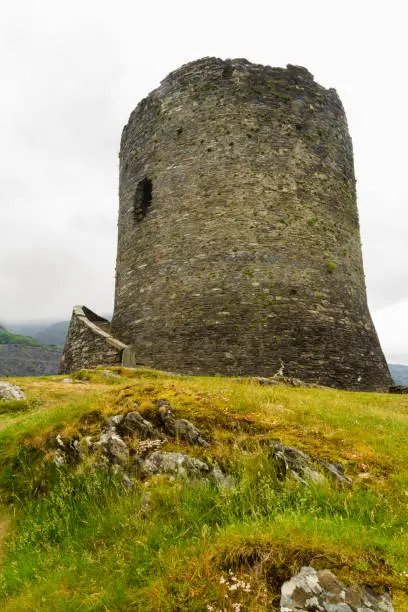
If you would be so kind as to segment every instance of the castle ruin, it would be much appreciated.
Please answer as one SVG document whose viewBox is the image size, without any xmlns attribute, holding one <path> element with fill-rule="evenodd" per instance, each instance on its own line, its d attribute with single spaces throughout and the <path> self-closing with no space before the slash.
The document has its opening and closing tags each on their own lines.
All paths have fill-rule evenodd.
<svg viewBox="0 0 408 612">
<path fill-rule="evenodd" d="M 382 391 L 388 389 L 391 379 L 367 305 L 356 198 L 352 145 L 342 104 L 335 90 L 322 88 L 305 68 L 290 65 L 285 69 L 252 64 L 243 59 L 227 60 L 204 58 L 181 67 L 166 77 L 159 87 L 137 105 L 123 131 L 120 152 L 120 196 L 114 317 L 110 325 L 86 308 L 76 307 L 64 352 L 64 371 L 110 363 L 138 364 L 181 373 L 273 376 L 282 365 L 286 375 L 339 388 Z"/>
</svg>

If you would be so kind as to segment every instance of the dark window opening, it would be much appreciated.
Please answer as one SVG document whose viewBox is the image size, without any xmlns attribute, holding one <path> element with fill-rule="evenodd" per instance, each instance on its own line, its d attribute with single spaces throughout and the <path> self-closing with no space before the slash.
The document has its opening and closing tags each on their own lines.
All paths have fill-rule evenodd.
<svg viewBox="0 0 408 612">
<path fill-rule="evenodd" d="M 234 71 L 234 67 L 230 64 L 232 63 L 227 62 L 224 68 L 223 67 L 222 77 L 226 79 L 228 79 L 232 77 Z"/>
<path fill-rule="evenodd" d="M 134 214 L 136 221 L 141 221 L 146 215 L 151 204 L 152 200 L 152 181 L 146 178 L 138 183 L 135 194 L 134 199 Z"/>
</svg>

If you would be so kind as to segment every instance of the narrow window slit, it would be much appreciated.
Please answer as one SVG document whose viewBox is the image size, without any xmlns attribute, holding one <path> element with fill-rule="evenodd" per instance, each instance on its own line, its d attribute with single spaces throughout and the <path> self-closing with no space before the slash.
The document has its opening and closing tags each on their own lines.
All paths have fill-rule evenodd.
<svg viewBox="0 0 408 612">
<path fill-rule="evenodd" d="M 138 183 L 135 193 L 134 200 L 134 213 L 135 219 L 138 223 L 146 216 L 152 201 L 152 181 L 147 178 L 145 178 Z"/>
</svg>

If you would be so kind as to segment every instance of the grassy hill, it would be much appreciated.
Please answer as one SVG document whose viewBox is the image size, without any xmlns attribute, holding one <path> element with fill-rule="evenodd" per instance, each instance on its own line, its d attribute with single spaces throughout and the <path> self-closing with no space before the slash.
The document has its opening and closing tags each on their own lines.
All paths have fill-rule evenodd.
<svg viewBox="0 0 408 612">
<path fill-rule="evenodd" d="M 7 345 L 14 344 L 12 345 L 33 346 L 42 346 L 41 342 L 35 339 L 22 335 L 16 334 L 5 329 L 2 326 L 0 329 L 0 345 Z"/>
<path fill-rule="evenodd" d="M 112 369 L 116 377 L 106 377 L 102 371 L 77 373 L 68 384 L 60 377 L 15 379 L 27 394 L 27 402 L 0 403 L 0 440 L 1 544 L 0 569 L 1 609 L 7 611 L 139 610 L 157 612 L 193 610 L 234 610 L 232 603 L 241 603 L 241 611 L 276 610 L 281 584 L 304 565 L 330 569 L 348 584 L 366 584 L 381 592 L 390 588 L 396 612 L 408 610 L 408 583 L 404 574 L 408 569 L 408 396 L 260 385 L 254 381 L 212 377 L 177 376 L 149 370 Z M 191 420 L 210 442 L 210 446 L 190 446 L 178 438 L 170 438 L 162 450 L 185 452 L 220 468 L 235 479 L 235 486 L 220 488 L 211 482 L 192 482 L 158 476 L 136 483 L 130 491 L 119 476 L 95 465 L 90 456 L 58 467 L 52 461 L 57 433 L 65 442 L 88 436 L 97 441 L 107 417 L 137 410 L 146 418 L 154 419 L 157 400 L 168 400 L 177 417 Z M 327 481 L 306 486 L 293 479 L 279 480 L 270 452 L 271 444 L 277 440 L 296 447 L 317 458 L 341 464 L 354 484 L 344 488 Z M 229 590 L 226 586 L 232 575 L 250 587 Z"/>
<path fill-rule="evenodd" d="M 69 326 L 70 321 L 61 321 L 51 325 L 40 331 L 35 334 L 35 338 L 44 344 L 51 345 L 59 346 L 63 347 L 64 346 Z"/>
</svg>

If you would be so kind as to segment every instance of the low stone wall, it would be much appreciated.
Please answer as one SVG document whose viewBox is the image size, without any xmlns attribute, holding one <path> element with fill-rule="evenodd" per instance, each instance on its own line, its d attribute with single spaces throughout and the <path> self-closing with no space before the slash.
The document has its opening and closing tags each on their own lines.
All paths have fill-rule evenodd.
<svg viewBox="0 0 408 612">
<path fill-rule="evenodd" d="M 84 306 L 75 306 L 73 312 L 63 354 L 61 359 L 60 374 L 70 373 L 83 368 L 94 368 L 100 365 L 110 366 L 122 364 L 122 354 L 127 345 L 118 340 L 111 335 L 109 330 L 110 322 L 99 316 Z"/>
</svg>

